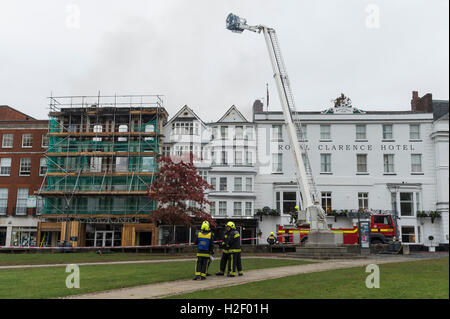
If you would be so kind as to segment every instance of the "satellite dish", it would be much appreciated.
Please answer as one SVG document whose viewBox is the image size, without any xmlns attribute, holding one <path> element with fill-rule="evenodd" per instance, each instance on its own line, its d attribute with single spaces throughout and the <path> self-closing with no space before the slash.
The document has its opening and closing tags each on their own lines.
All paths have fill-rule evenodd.
<svg viewBox="0 0 450 319">
<path fill-rule="evenodd" d="M 240 26 L 246 24 L 246 19 L 241 18 L 238 16 L 231 13 L 227 16 L 226 23 L 226 27 L 227 29 L 237 33 L 241 33 L 245 30 Z"/>
</svg>

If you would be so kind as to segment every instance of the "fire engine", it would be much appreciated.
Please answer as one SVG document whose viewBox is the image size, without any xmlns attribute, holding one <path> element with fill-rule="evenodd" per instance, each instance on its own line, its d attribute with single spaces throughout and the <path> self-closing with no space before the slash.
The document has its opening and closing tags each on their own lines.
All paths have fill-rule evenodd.
<svg viewBox="0 0 450 319">
<path fill-rule="evenodd" d="M 397 233 L 397 228 L 392 215 L 388 214 L 374 214 L 370 216 L 370 244 L 388 243 L 396 239 Z M 279 243 L 290 243 L 305 242 L 307 239 L 309 231 L 309 225 L 301 225 L 297 227 L 290 225 L 277 225 L 278 235 L 278 239 Z M 358 226 L 355 225 L 351 228 L 330 228 L 335 233 L 343 233 L 343 244 L 359 244 L 359 237 Z"/>
</svg>

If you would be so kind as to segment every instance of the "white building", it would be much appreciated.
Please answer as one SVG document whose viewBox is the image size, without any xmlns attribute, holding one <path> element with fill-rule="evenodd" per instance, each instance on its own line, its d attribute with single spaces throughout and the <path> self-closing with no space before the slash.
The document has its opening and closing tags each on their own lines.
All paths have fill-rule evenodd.
<svg viewBox="0 0 450 319">
<path fill-rule="evenodd" d="M 307 150 L 316 188 L 321 197 L 322 205 L 327 212 L 361 210 L 388 212 L 399 217 L 397 221 L 400 240 L 405 243 L 428 246 L 448 245 L 448 101 L 431 101 L 431 94 L 421 99 L 414 92 L 411 111 L 365 111 L 349 106 L 336 106 L 320 112 L 300 112 L 296 115 L 301 121 L 303 134 L 299 138 L 302 148 Z M 253 237 L 260 233 L 264 239 L 279 225 L 290 224 L 290 214 L 296 205 L 301 206 L 295 176 L 293 156 L 286 132 L 282 113 L 264 111 L 261 103 L 257 100 L 253 107 L 253 119 L 250 123 L 234 105 L 216 122 L 206 124 L 186 105 L 165 126 L 165 153 L 175 155 L 190 151 L 202 158 L 195 162 L 203 177 L 215 188 L 207 194 L 212 204 L 210 210 L 221 228 L 229 219 L 241 227 L 243 238 Z M 356 224 L 356 220 L 346 217 L 329 216 L 328 220 L 331 227 L 351 227 Z M 269 216 L 259 216 L 262 209 L 276 213 Z M 426 214 L 437 217 L 420 217 Z"/>
</svg>

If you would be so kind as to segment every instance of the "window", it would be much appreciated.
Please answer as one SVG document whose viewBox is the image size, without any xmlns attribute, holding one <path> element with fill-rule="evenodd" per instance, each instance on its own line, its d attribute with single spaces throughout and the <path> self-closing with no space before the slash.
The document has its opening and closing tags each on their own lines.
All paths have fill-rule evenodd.
<svg viewBox="0 0 450 319">
<path fill-rule="evenodd" d="M 13 134 L 6 133 L 8 134 L 3 134 L 2 141 L 2 147 L 5 148 L 12 148 L 13 146 Z"/>
<path fill-rule="evenodd" d="M 387 174 L 393 174 L 394 172 L 394 154 L 384 154 L 384 173 Z"/>
<path fill-rule="evenodd" d="M 367 154 L 357 154 L 357 173 L 367 173 Z"/>
<path fill-rule="evenodd" d="M 252 202 L 246 202 L 245 205 L 245 215 L 248 216 L 252 216 Z"/>
<path fill-rule="evenodd" d="M 227 151 L 221 151 L 221 165 L 226 165 L 228 164 L 227 159 Z"/>
<path fill-rule="evenodd" d="M 416 212 L 419 211 L 420 211 L 420 193 L 418 192 L 415 193 L 416 197 Z"/>
<path fill-rule="evenodd" d="M 171 147 L 169 146 L 164 146 L 163 149 L 163 156 L 168 157 L 170 156 Z"/>
<path fill-rule="evenodd" d="M 383 132 L 383 140 L 392 140 L 393 138 L 393 128 L 392 124 L 385 124 L 382 126 Z"/>
<path fill-rule="evenodd" d="M 44 206 L 44 198 L 41 196 L 37 196 L 36 207 L 36 215 L 42 215 L 42 213 Z"/>
<path fill-rule="evenodd" d="M 227 191 L 227 178 L 225 177 L 220 177 L 219 184 L 219 190 L 222 191 Z"/>
<path fill-rule="evenodd" d="M 235 129 L 235 139 L 240 140 L 244 139 L 243 138 L 243 126 L 236 126 Z"/>
<path fill-rule="evenodd" d="M 331 140 L 331 129 L 330 125 L 320 125 L 320 140 Z"/>
<path fill-rule="evenodd" d="M 356 140 L 365 140 L 367 139 L 366 132 L 366 125 L 356 125 Z"/>
<path fill-rule="evenodd" d="M 26 188 L 19 188 L 17 193 L 16 212 L 17 215 L 25 215 L 26 213 L 27 207 L 28 193 L 28 189 Z"/>
<path fill-rule="evenodd" d="M 142 172 L 154 172 L 155 166 L 155 161 L 154 157 L 143 157 L 142 160 Z"/>
<path fill-rule="evenodd" d="M 49 144 L 49 138 L 47 134 L 43 134 L 42 136 L 42 140 L 41 147 L 43 148 L 47 148 Z"/>
<path fill-rule="evenodd" d="M 400 216 L 414 216 L 413 194 L 414 193 L 408 192 L 401 192 L 400 195 Z"/>
<path fill-rule="evenodd" d="M 228 126 L 222 126 L 220 127 L 221 133 L 221 139 L 227 139 L 228 137 Z"/>
<path fill-rule="evenodd" d="M 272 128 L 272 140 L 282 141 L 282 126 L 280 125 L 273 125 Z"/>
<path fill-rule="evenodd" d="M 211 150 L 211 165 L 216 165 L 216 154 L 214 150 Z"/>
<path fill-rule="evenodd" d="M 419 140 L 420 138 L 420 125 L 418 124 L 410 124 L 410 140 Z"/>
<path fill-rule="evenodd" d="M 1 158 L 0 163 L 0 176 L 10 176 L 11 170 L 11 158 Z"/>
<path fill-rule="evenodd" d="M 242 177 L 235 177 L 234 180 L 234 191 L 240 191 L 238 192 L 242 191 Z"/>
<path fill-rule="evenodd" d="M 115 172 L 128 172 L 128 158 L 126 157 L 116 157 L 115 160 L 116 158 Z"/>
<path fill-rule="evenodd" d="M 281 173 L 282 171 L 282 154 L 280 153 L 275 153 L 277 154 L 272 154 L 272 172 L 275 173 Z"/>
<path fill-rule="evenodd" d="M 320 154 L 321 156 L 321 173 L 331 173 L 331 154 Z"/>
<path fill-rule="evenodd" d="M 226 216 L 227 214 L 227 202 L 225 201 L 219 201 L 219 215 L 222 216 Z"/>
<path fill-rule="evenodd" d="M 234 158 L 235 156 L 234 161 L 235 165 L 242 165 L 243 163 L 243 157 L 242 159 L 243 152 L 241 151 L 235 151 L 234 154 Z"/>
<path fill-rule="evenodd" d="M 96 133 L 100 133 L 104 130 L 103 129 L 102 125 L 94 125 L 93 128 L 93 132 Z M 102 141 L 102 138 L 100 137 L 94 137 L 92 140 L 97 142 Z"/>
<path fill-rule="evenodd" d="M 252 192 L 253 190 L 253 179 L 250 177 L 246 177 L 246 181 L 245 190 L 248 192 Z"/>
<path fill-rule="evenodd" d="M 30 176 L 31 172 L 31 158 L 21 158 L 20 160 L 20 164 L 19 175 L 22 176 Z"/>
<path fill-rule="evenodd" d="M 413 226 L 403 226 L 401 227 L 402 241 L 404 243 L 415 243 L 415 227 Z"/>
<path fill-rule="evenodd" d="M 246 126 L 245 131 L 245 139 L 248 140 L 253 140 L 254 138 L 253 131 L 253 127 L 251 126 Z"/>
<path fill-rule="evenodd" d="M 411 154 L 411 172 L 414 173 L 422 173 L 422 155 L 420 154 Z"/>
<path fill-rule="evenodd" d="M 121 125 L 120 124 L 118 128 L 118 132 L 119 132 L 123 133 L 128 132 L 128 126 L 125 124 Z M 118 141 L 121 142 L 125 142 L 127 141 L 127 137 L 121 137 L 123 136 L 119 137 L 118 136 Z"/>
<path fill-rule="evenodd" d="M 101 172 L 102 166 L 102 158 L 100 157 L 91 157 L 90 162 L 90 172 Z"/>
<path fill-rule="evenodd" d="M 215 216 L 216 214 L 216 204 L 214 201 L 210 203 L 210 214 L 211 216 Z"/>
<path fill-rule="evenodd" d="M 22 147 L 27 148 L 28 148 L 32 147 L 33 141 L 33 134 L 28 134 L 28 133 L 26 134 L 22 134 Z"/>
<path fill-rule="evenodd" d="M 40 158 L 39 175 L 42 176 L 46 174 L 47 168 L 47 163 L 46 158 Z"/>
<path fill-rule="evenodd" d="M 326 213 L 330 212 L 332 208 L 332 201 L 331 192 L 322 192 L 321 195 L 321 203 L 322 207 Z"/>
<path fill-rule="evenodd" d="M 213 176 L 210 180 L 210 184 L 213 188 L 213 190 L 216 190 L 217 187 L 216 182 L 216 178 L 214 177 Z"/>
<path fill-rule="evenodd" d="M 297 199 L 296 192 L 283 192 L 283 213 L 286 213 L 284 214 L 295 212 L 295 205 L 296 207 Z"/>
<path fill-rule="evenodd" d="M 281 212 L 281 194 L 280 192 L 276 192 L 276 210 L 279 212 Z"/>
<path fill-rule="evenodd" d="M 299 141 L 307 141 L 307 126 L 304 124 L 299 125 L 301 126 L 297 125 L 296 127 L 297 135 L 297 137 Z"/>
<path fill-rule="evenodd" d="M 218 128 L 216 127 L 212 127 L 211 139 L 213 140 L 217 138 L 218 136 Z"/>
<path fill-rule="evenodd" d="M 252 152 L 250 151 L 245 151 L 245 164 L 248 165 L 253 165 Z"/>
<path fill-rule="evenodd" d="M 206 181 L 208 180 L 208 171 L 206 170 L 201 170 L 200 169 L 199 174 L 205 182 Z"/>
<path fill-rule="evenodd" d="M 234 202 L 234 211 L 233 209 L 234 216 L 241 216 L 242 214 L 242 202 Z"/>
<path fill-rule="evenodd" d="M 368 202 L 369 200 L 368 193 L 358 193 L 358 209 L 361 210 L 367 210 L 369 207 Z"/>
<path fill-rule="evenodd" d="M 0 188 L 0 215 L 5 215 L 7 211 L 8 192 L 8 188 Z"/>
</svg>

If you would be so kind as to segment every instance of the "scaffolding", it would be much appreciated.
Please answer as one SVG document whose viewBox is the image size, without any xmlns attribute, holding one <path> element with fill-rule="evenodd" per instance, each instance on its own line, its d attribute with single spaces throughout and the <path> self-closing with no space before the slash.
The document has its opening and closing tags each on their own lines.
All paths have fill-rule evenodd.
<svg viewBox="0 0 450 319">
<path fill-rule="evenodd" d="M 43 200 L 42 217 L 68 217 L 72 219 L 91 217 L 131 217 L 148 216 L 157 204 L 148 198 L 149 188 L 155 177 L 158 167 L 156 160 L 161 151 L 160 144 L 162 128 L 168 116 L 160 95 L 149 95 L 77 96 L 49 97 L 50 117 L 48 134 L 49 144 L 45 156 L 47 160 L 47 171 L 38 194 Z"/>
</svg>

